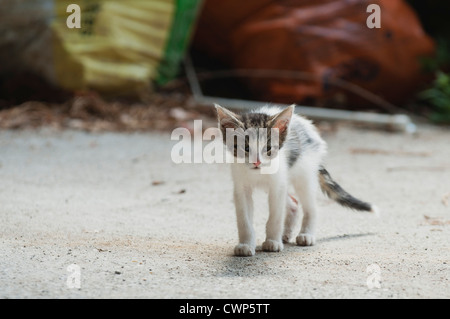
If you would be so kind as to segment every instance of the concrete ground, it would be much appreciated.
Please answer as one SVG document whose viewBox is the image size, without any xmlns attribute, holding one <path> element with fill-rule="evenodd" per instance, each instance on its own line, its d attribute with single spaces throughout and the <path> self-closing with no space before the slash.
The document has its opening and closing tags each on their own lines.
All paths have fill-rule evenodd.
<svg viewBox="0 0 450 319">
<path fill-rule="evenodd" d="M 232 256 L 237 237 L 229 167 L 225 164 L 173 164 L 170 155 L 172 142 L 169 134 L 153 133 L 129 134 L 42 130 L 36 131 L 0 131 L 0 298 L 450 298 L 450 131 L 433 127 L 420 127 L 417 135 L 394 134 L 339 125 L 337 131 L 324 134 L 329 150 L 326 166 L 334 178 L 357 197 L 377 204 L 381 211 L 381 218 L 346 210 L 318 193 L 320 214 L 317 246 L 301 247 L 288 243 L 282 253 L 265 253 L 259 249 L 254 257 L 242 258 Z M 258 245 L 264 240 L 264 227 L 268 212 L 264 194 L 256 194 L 255 218 Z"/>
</svg>

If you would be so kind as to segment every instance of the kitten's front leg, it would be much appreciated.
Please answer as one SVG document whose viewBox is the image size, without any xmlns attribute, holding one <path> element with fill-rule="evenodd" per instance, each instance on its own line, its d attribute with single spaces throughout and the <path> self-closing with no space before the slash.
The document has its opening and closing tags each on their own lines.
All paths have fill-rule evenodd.
<svg viewBox="0 0 450 319">
<path fill-rule="evenodd" d="M 278 185 L 278 187 L 274 185 L 269 191 L 269 218 L 266 225 L 266 240 L 262 246 L 263 251 L 278 252 L 283 250 L 282 235 L 285 216 L 285 201 L 287 194 L 287 186 L 283 185 Z"/>
<path fill-rule="evenodd" d="M 253 207 L 252 190 L 249 188 L 239 187 L 235 187 L 234 194 L 234 198 L 237 220 L 238 231 L 239 239 L 239 244 L 235 246 L 234 253 L 237 256 L 251 256 L 255 254 L 255 246 L 256 248 L 255 239 L 253 225 Z"/>
</svg>

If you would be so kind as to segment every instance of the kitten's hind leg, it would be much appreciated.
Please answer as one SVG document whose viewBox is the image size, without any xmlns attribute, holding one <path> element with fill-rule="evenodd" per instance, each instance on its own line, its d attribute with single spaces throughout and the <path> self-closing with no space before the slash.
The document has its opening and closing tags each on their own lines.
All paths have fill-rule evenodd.
<svg viewBox="0 0 450 319">
<path fill-rule="evenodd" d="M 315 237 L 317 214 L 317 209 L 316 198 L 318 187 L 319 187 L 318 180 L 317 170 L 305 170 L 302 175 L 298 176 L 296 181 L 294 182 L 294 186 L 303 208 L 303 217 L 301 229 L 296 239 L 297 246 L 311 246 L 315 244 Z"/>
<path fill-rule="evenodd" d="M 289 243 L 292 238 L 296 230 L 299 223 L 299 219 L 300 219 L 298 202 L 297 201 L 292 195 L 288 194 L 287 198 L 286 207 L 286 211 L 285 224 L 283 236 L 282 238 L 284 243 Z"/>
</svg>

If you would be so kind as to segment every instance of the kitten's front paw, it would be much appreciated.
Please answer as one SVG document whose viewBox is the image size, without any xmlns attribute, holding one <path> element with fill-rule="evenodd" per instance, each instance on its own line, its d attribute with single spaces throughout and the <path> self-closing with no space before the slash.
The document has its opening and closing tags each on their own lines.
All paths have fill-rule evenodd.
<svg viewBox="0 0 450 319">
<path fill-rule="evenodd" d="M 234 254 L 237 256 L 244 256 L 242 257 L 253 256 L 255 253 L 255 248 L 252 248 L 250 245 L 241 243 L 241 244 L 236 245 L 234 249 Z"/>
<path fill-rule="evenodd" d="M 300 233 L 296 238 L 296 241 L 297 245 L 302 246 L 311 246 L 315 245 L 315 236 L 311 234 L 304 233 Z"/>
<path fill-rule="evenodd" d="M 278 241 L 268 239 L 262 244 L 262 248 L 264 251 L 273 252 L 279 252 L 283 250 L 283 243 Z"/>
</svg>

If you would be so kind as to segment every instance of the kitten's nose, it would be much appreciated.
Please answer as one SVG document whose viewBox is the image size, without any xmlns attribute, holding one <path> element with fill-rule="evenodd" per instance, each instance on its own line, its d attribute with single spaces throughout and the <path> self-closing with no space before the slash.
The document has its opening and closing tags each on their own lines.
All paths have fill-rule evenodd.
<svg viewBox="0 0 450 319">
<path fill-rule="evenodd" d="M 259 159 L 258 158 L 257 162 L 253 163 L 255 167 L 259 167 L 261 163 Z"/>
</svg>

